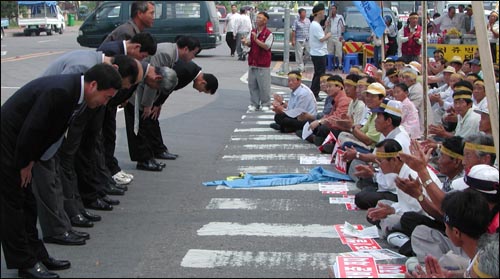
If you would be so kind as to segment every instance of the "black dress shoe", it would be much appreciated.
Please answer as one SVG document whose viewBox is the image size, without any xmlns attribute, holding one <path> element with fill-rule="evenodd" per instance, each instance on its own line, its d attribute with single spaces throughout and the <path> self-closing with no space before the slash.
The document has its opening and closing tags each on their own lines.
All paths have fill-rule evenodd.
<svg viewBox="0 0 500 279">
<path fill-rule="evenodd" d="M 146 161 L 137 163 L 136 167 L 138 170 L 157 171 L 161 171 L 164 169 L 159 165 L 154 163 L 154 161 L 150 160 Z"/>
<path fill-rule="evenodd" d="M 62 270 L 70 268 L 71 264 L 69 261 L 65 260 L 57 260 L 51 257 L 47 258 L 49 259 L 43 260 L 42 261 L 43 264 L 47 269 L 52 270 Z"/>
<path fill-rule="evenodd" d="M 90 209 L 99 210 L 109 211 L 113 210 L 113 206 L 107 203 L 106 202 L 99 198 L 97 198 L 96 201 L 93 202 L 85 205 L 85 207 Z"/>
<path fill-rule="evenodd" d="M 82 209 L 81 212 L 82 215 L 87 219 L 93 222 L 96 222 L 101 221 L 101 216 L 94 214 L 84 209 Z"/>
<path fill-rule="evenodd" d="M 69 232 L 62 233 L 64 234 L 48 237 L 44 237 L 43 240 L 46 243 L 51 243 L 63 245 L 83 245 L 86 243 L 84 239 L 75 235 L 69 233 Z"/>
<path fill-rule="evenodd" d="M 89 233 L 79 231 L 71 230 L 70 229 L 69 233 L 84 239 L 86 240 L 90 239 L 90 237 Z"/>
<path fill-rule="evenodd" d="M 94 226 L 94 225 L 91 221 L 86 218 L 81 214 L 79 214 L 70 218 L 71 224 L 72 226 L 77 227 L 84 227 L 89 228 Z"/>
<path fill-rule="evenodd" d="M 117 184 L 112 186 L 116 187 L 115 188 L 125 191 L 128 191 L 128 186 L 124 185 L 119 185 Z"/>
<path fill-rule="evenodd" d="M 115 199 L 111 199 L 109 196 L 105 196 L 101 198 L 103 201 L 111 205 L 119 205 L 120 203 L 120 201 Z"/>
<path fill-rule="evenodd" d="M 159 165 L 162 169 L 166 167 L 166 164 L 160 161 L 161 162 L 154 160 L 156 159 L 152 159 L 152 162 L 155 164 Z"/>
<path fill-rule="evenodd" d="M 48 271 L 46 267 L 40 262 L 38 262 L 31 268 L 23 269 L 19 269 L 18 272 L 18 276 L 22 278 L 59 278 L 59 275 L 55 273 Z"/>
<path fill-rule="evenodd" d="M 169 151 L 164 151 L 164 152 L 157 154 L 155 154 L 155 158 L 158 159 L 171 160 L 175 160 L 178 156 L 177 154 L 173 154 L 168 152 Z"/>
<path fill-rule="evenodd" d="M 108 184 L 105 188 L 104 186 L 104 192 L 108 195 L 124 195 L 126 191 L 119 189 L 113 185 Z"/>
</svg>

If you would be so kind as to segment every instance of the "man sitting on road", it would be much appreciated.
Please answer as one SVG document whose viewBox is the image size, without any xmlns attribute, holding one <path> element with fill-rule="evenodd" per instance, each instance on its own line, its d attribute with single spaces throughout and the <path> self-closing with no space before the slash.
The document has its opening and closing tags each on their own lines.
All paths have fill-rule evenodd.
<svg viewBox="0 0 500 279">
<path fill-rule="evenodd" d="M 288 87 L 292 90 L 290 99 L 288 103 L 286 103 L 281 95 L 277 94 L 273 95 L 274 99 L 273 104 L 273 111 L 276 113 L 274 118 L 275 122 L 270 124 L 271 128 L 278 130 L 284 133 L 293 132 L 302 128 L 304 123 L 296 118 L 303 113 L 307 113 L 315 116 L 317 112 L 317 104 L 313 93 L 306 85 L 302 84 L 302 76 L 300 71 L 292 71 L 288 73 Z"/>
</svg>

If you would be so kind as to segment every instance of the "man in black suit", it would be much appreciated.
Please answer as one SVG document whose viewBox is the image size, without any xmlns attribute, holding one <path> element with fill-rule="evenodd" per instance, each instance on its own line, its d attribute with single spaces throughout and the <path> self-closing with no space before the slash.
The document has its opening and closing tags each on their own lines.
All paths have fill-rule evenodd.
<svg viewBox="0 0 500 279">
<path fill-rule="evenodd" d="M 148 94 L 157 95 L 151 98 L 154 102 L 150 113 L 140 110 L 139 129 L 137 133 L 133 130 L 135 120 L 134 117 L 134 106 L 127 104 L 130 108 L 125 110 L 126 129 L 130 156 L 132 161 L 138 161 L 137 165 L 138 169 L 161 171 L 161 168 L 157 168 L 152 164 L 146 163 L 152 158 L 172 160 L 177 158 L 177 155 L 171 154 L 164 143 L 158 119 L 163 104 L 173 91 L 179 90 L 193 82 L 193 87 L 200 92 L 210 94 L 214 94 L 218 87 L 218 80 L 214 75 L 207 73 L 203 73 L 200 67 L 195 63 L 191 61 L 188 62 L 178 59 L 173 68 L 177 74 L 178 82 L 175 88 L 169 91 L 163 90 L 147 90 L 144 85 L 137 88 L 136 94 L 146 92 Z"/>
<path fill-rule="evenodd" d="M 31 170 L 35 162 L 45 157 L 51 157 L 57 150 L 72 118 L 86 107 L 93 108 L 106 104 L 121 86 L 122 81 L 119 73 L 110 65 L 100 64 L 91 68 L 84 74 L 61 75 L 44 77 L 33 80 L 21 88 L 5 102 L 1 109 L 1 149 L 2 155 L 0 172 L 1 176 L 1 243 L 4 251 L 7 268 L 17 268 L 20 277 L 41 278 L 58 278 L 58 274 L 47 271 L 50 269 L 65 269 L 70 267 L 69 261 L 59 261 L 50 257 L 43 243 L 39 238 L 36 225 L 37 217 L 36 203 L 31 188 Z"/>
</svg>

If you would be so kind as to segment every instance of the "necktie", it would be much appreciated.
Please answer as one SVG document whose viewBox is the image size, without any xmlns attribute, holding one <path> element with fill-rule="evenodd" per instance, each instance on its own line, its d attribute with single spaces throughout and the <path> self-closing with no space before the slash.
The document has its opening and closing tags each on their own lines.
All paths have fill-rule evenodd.
<svg viewBox="0 0 500 279">
<path fill-rule="evenodd" d="M 70 125 L 74 118 L 83 112 L 87 106 L 86 103 L 81 103 L 74 111 L 68 122 L 68 126 L 66 130 L 63 135 L 59 138 L 59 140 L 52 144 L 45 152 L 41 157 L 40 160 L 45 161 L 46 161 L 52 158 L 55 154 L 61 145 L 66 135 Z"/>
<path fill-rule="evenodd" d="M 140 102 L 138 94 L 138 93 L 136 90 L 135 96 L 134 115 L 134 132 L 137 136 L 138 134 L 139 129 L 140 113 Z"/>
</svg>

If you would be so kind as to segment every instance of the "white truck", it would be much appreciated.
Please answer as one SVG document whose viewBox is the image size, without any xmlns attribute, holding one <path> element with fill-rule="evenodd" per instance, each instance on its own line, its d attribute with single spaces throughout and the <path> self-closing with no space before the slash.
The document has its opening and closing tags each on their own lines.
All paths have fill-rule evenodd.
<svg viewBox="0 0 500 279">
<path fill-rule="evenodd" d="M 24 18 L 19 17 L 18 22 L 19 27 L 24 28 L 24 35 L 28 36 L 35 35 L 39 36 L 41 32 L 46 32 L 47 35 L 51 35 L 56 32 L 62 34 L 65 28 L 65 20 L 61 10 L 57 4 L 57 1 L 18 1 L 20 11 L 26 11 L 28 17 Z"/>
</svg>

